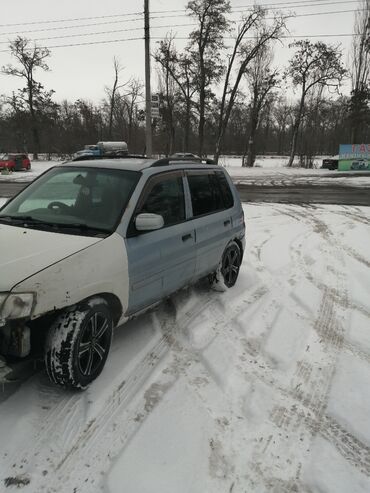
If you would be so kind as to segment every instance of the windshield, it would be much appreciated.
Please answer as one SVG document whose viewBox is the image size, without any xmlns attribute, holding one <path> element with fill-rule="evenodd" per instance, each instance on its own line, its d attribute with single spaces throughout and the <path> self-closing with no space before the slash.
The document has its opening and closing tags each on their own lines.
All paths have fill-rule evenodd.
<svg viewBox="0 0 370 493">
<path fill-rule="evenodd" d="M 126 206 L 133 190 L 142 174 L 134 171 L 102 169 L 93 168 L 58 166 L 48 171 L 28 187 L 9 203 L 0 210 L 0 221 L 15 225 L 40 229 L 61 230 L 67 233 L 77 234 L 112 233 Z"/>
</svg>

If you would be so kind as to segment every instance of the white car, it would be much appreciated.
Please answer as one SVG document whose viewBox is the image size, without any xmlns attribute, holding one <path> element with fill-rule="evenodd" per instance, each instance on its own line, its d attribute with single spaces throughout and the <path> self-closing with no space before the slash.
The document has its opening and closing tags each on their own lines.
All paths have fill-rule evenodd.
<svg viewBox="0 0 370 493">
<path fill-rule="evenodd" d="M 238 193 L 224 169 L 215 165 L 192 162 L 126 158 L 64 163 L 47 171 L 0 209 L 0 354 L 23 357 L 43 354 L 48 376 L 57 384 L 71 388 L 84 388 L 99 375 L 103 368 L 110 348 L 113 328 L 159 302 L 179 289 L 207 276 L 230 287 L 235 284 L 244 251 L 245 237 L 244 217 Z"/>
</svg>

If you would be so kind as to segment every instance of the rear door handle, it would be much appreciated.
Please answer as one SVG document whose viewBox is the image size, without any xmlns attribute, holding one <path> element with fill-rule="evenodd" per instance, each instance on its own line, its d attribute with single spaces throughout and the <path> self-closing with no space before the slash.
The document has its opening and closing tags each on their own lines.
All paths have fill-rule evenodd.
<svg viewBox="0 0 370 493">
<path fill-rule="evenodd" d="M 192 238 L 192 234 L 190 233 L 182 236 L 182 241 L 184 242 L 191 238 Z"/>
<path fill-rule="evenodd" d="M 225 222 L 224 220 L 224 225 L 225 227 L 231 224 L 231 221 L 230 220 L 226 220 Z"/>
</svg>

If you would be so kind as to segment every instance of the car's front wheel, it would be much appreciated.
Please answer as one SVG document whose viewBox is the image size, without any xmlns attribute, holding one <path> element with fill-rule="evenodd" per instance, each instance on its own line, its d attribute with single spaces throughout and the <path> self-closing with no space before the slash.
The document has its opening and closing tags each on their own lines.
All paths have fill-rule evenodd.
<svg viewBox="0 0 370 493">
<path fill-rule="evenodd" d="M 113 326 L 112 317 L 108 305 L 103 298 L 94 298 L 89 300 L 81 306 L 63 313 L 58 317 L 50 328 L 47 336 L 45 350 L 45 364 L 49 378 L 55 383 L 64 387 L 84 389 L 101 373 L 105 364 L 111 344 Z"/>
</svg>

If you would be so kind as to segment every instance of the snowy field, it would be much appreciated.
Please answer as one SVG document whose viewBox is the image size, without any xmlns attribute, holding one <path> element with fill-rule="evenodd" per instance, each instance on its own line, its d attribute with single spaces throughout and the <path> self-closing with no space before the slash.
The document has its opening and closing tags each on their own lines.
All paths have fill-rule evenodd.
<svg viewBox="0 0 370 493">
<path fill-rule="evenodd" d="M 247 249 L 237 286 L 226 292 L 211 291 L 204 283 L 180 292 L 153 312 L 143 316 L 117 330 L 110 357 L 102 375 L 85 393 L 72 393 L 53 387 L 42 372 L 37 373 L 0 406 L 0 491 L 79 493 L 368 493 L 370 489 L 370 208 L 334 206 L 246 205 Z"/>
<path fill-rule="evenodd" d="M 370 186 L 370 172 L 364 176 L 364 171 L 360 176 L 357 171 L 347 172 L 346 177 L 337 172 L 318 168 L 311 169 L 297 168 L 286 168 L 288 157 L 278 157 L 258 156 L 254 168 L 242 168 L 242 159 L 239 157 L 221 156 L 219 164 L 225 167 L 235 183 L 257 185 L 267 185 L 286 186 L 292 184 L 323 184 L 359 186 Z M 32 171 L 17 172 L 7 175 L 0 175 L 0 181 L 30 181 L 43 172 L 52 166 L 61 164 L 61 161 L 41 161 L 37 162 L 32 162 Z M 321 166 L 321 159 L 315 161 L 316 166 Z"/>
</svg>

